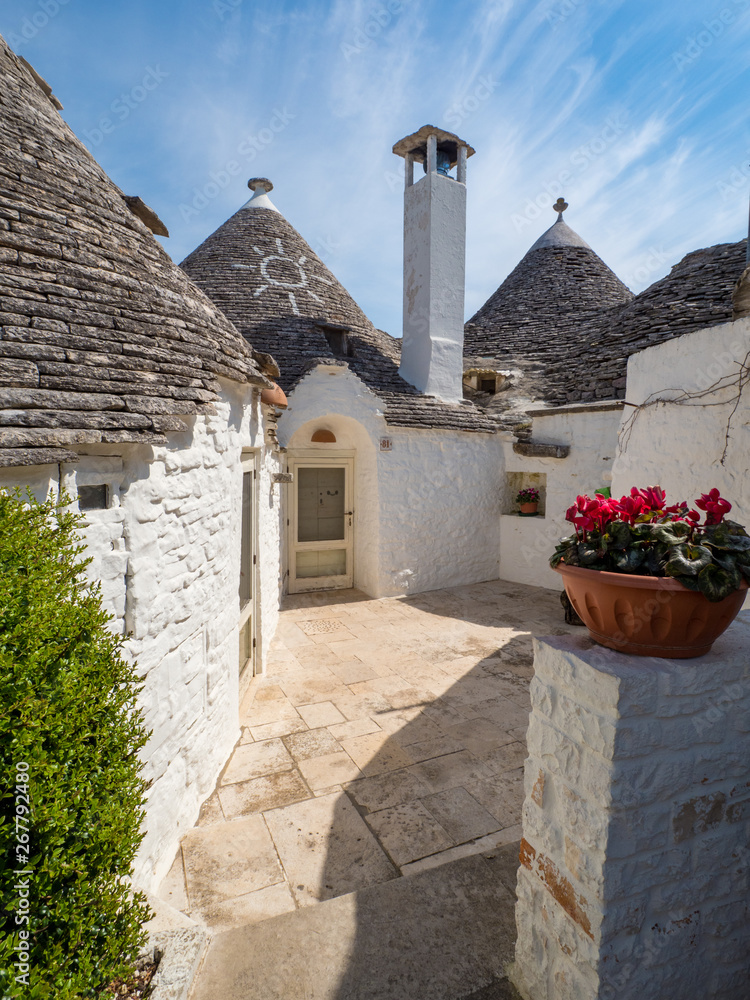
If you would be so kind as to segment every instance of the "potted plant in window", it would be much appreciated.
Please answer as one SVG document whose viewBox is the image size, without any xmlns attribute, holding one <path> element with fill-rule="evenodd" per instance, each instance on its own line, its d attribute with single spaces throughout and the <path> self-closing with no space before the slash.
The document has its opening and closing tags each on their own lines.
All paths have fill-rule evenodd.
<svg viewBox="0 0 750 1000">
<path fill-rule="evenodd" d="M 659 657 L 689 658 L 704 655 L 737 615 L 742 606 L 750 577 L 750 536 L 741 525 L 724 517 L 732 508 L 715 487 L 695 501 L 696 511 L 683 501 L 667 506 L 664 490 L 657 486 L 644 489 L 635 488 L 621 499 L 579 496 L 566 515 L 576 532 L 560 541 L 549 563 L 562 574 L 568 596 L 596 642 L 622 652 Z"/>
<path fill-rule="evenodd" d="M 520 516 L 535 516 L 538 512 L 538 506 L 540 495 L 539 490 L 534 487 L 527 487 L 520 489 L 516 496 L 516 502 L 519 506 L 519 512 Z"/>
</svg>

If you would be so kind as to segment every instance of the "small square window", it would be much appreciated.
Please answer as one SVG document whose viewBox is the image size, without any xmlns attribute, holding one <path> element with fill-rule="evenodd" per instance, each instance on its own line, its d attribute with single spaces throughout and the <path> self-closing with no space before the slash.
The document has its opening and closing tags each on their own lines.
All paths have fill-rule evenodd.
<svg viewBox="0 0 750 1000">
<path fill-rule="evenodd" d="M 107 508 L 108 489 L 105 483 L 100 485 L 84 486 L 78 486 L 78 500 L 79 510 L 84 511 Z"/>
<path fill-rule="evenodd" d="M 494 377 L 481 378 L 479 382 L 479 390 L 486 393 L 495 394 L 496 390 L 496 378 Z"/>
<path fill-rule="evenodd" d="M 354 355 L 348 337 L 348 331 L 344 329 L 324 327 L 323 331 L 330 349 L 333 354 L 338 357 L 350 357 Z"/>
</svg>

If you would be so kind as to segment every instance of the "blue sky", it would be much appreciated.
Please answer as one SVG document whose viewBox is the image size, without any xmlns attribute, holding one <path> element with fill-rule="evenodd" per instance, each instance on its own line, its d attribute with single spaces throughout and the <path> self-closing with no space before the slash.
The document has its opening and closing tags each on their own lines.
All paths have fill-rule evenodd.
<svg viewBox="0 0 750 1000">
<path fill-rule="evenodd" d="M 469 162 L 466 317 L 483 303 L 555 217 L 549 205 L 562 193 L 571 205 L 565 219 L 636 292 L 663 275 L 688 251 L 746 235 L 750 184 L 750 68 L 750 0 L 540 0 L 479 0 L 471 5 L 432 0 L 340 0 L 330 3 L 233 0 L 2 0 L 0 34 L 48 80 L 65 107 L 63 115 L 124 193 L 139 195 L 156 210 L 171 231 L 165 247 L 177 263 L 248 199 L 247 178 L 267 175 L 274 183 L 273 201 L 345 285 L 377 326 L 401 335 L 402 161 L 391 153 L 392 143 L 428 122 L 456 132 L 478 150 Z"/>
</svg>

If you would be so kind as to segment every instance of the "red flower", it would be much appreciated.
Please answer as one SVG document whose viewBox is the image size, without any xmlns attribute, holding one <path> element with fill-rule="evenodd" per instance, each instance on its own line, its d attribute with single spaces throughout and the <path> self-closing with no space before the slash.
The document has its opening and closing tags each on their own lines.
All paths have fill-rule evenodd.
<svg viewBox="0 0 750 1000">
<path fill-rule="evenodd" d="M 696 506 L 705 511 L 706 515 L 705 524 L 707 525 L 718 524 L 722 522 L 724 515 L 732 509 L 731 503 L 721 497 L 718 488 L 713 488 L 707 493 L 702 494 L 700 498 L 695 501 Z"/>
<path fill-rule="evenodd" d="M 629 497 L 623 496 L 619 502 L 618 507 L 623 520 L 630 524 L 635 524 L 636 520 L 644 511 L 646 505 L 643 498 L 638 491 L 634 489 Z"/>
<path fill-rule="evenodd" d="M 660 511 L 663 509 L 666 496 L 660 486 L 655 486 L 644 489 L 631 488 L 631 496 L 640 496 L 645 502 L 647 509 L 654 511 Z"/>
</svg>

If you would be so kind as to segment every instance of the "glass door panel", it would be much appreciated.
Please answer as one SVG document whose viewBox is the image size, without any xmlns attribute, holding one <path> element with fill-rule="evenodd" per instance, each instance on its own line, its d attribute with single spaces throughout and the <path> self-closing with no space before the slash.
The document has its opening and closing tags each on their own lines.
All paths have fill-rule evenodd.
<svg viewBox="0 0 750 1000">
<path fill-rule="evenodd" d="M 345 536 L 345 468 L 299 468 L 298 473 L 298 542 L 307 542 L 337 540 L 343 540 Z"/>
<path fill-rule="evenodd" d="M 300 461 L 294 464 L 294 517 L 292 522 L 290 539 L 291 545 L 290 592 L 296 592 L 350 587 L 352 583 L 352 512 L 350 504 L 352 461 L 345 458 L 340 460 L 332 459 L 329 465 Z"/>
</svg>

